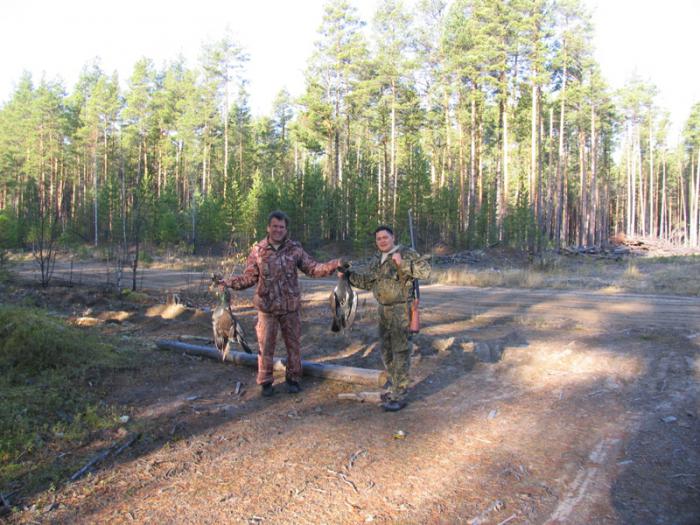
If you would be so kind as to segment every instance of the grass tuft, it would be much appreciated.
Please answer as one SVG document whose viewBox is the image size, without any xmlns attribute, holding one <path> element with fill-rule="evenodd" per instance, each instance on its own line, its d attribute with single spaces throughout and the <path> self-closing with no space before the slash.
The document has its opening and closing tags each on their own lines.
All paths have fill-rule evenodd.
<svg viewBox="0 0 700 525">
<path fill-rule="evenodd" d="M 152 302 L 152 301 L 148 294 L 142 292 L 134 291 L 128 288 L 124 288 L 121 292 L 121 298 L 124 300 L 132 302 L 132 303 L 145 304 Z"/>
<path fill-rule="evenodd" d="M 642 273 L 639 269 L 634 263 L 630 263 L 623 274 L 623 278 L 629 280 L 639 280 L 643 278 Z"/>
</svg>

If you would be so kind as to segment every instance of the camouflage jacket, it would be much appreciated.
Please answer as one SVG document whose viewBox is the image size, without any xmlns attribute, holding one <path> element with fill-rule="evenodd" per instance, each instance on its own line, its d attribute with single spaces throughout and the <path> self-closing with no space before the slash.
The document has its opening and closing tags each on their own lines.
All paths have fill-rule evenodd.
<svg viewBox="0 0 700 525">
<path fill-rule="evenodd" d="M 412 298 L 412 279 L 427 279 L 430 275 L 430 265 L 428 261 L 429 257 L 421 256 L 414 250 L 407 247 L 399 246 L 398 251 L 402 257 L 401 268 L 397 268 L 390 256 L 382 263 L 381 258 L 382 252 L 376 252 L 370 262 L 367 272 L 357 273 L 351 271 L 349 278 L 351 284 L 358 288 L 372 291 L 377 301 L 383 305 L 390 305 L 400 303 L 404 303 Z"/>
<path fill-rule="evenodd" d="M 242 275 L 234 276 L 225 280 L 226 285 L 237 290 L 245 289 L 257 284 L 253 301 L 256 308 L 266 313 L 281 314 L 295 311 L 300 308 L 300 290 L 297 269 L 312 277 L 323 277 L 332 274 L 337 268 L 340 261 L 336 259 L 325 263 L 319 263 L 306 253 L 299 242 L 286 239 L 277 250 L 266 238 L 254 245 L 247 259 L 247 265 Z"/>
</svg>

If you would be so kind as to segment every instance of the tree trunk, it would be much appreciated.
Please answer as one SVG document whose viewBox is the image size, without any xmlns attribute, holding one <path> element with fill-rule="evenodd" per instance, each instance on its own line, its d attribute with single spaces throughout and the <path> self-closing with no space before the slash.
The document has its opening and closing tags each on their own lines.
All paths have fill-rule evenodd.
<svg viewBox="0 0 700 525">
<path fill-rule="evenodd" d="M 683 231 L 683 241 L 684 245 L 688 246 L 688 209 L 686 203 L 683 173 L 682 166 L 679 166 L 679 183 L 680 187 L 679 218 L 679 227 L 682 227 Z M 691 170 L 692 168 L 692 155 L 691 157 Z"/>
<path fill-rule="evenodd" d="M 380 387 L 386 382 L 386 371 L 314 362 L 303 360 L 302 365 L 303 375 L 317 377 L 356 384 L 370 385 Z M 155 342 L 158 348 L 168 350 L 206 357 L 218 360 L 222 359 L 221 353 L 214 347 L 196 345 L 170 340 L 160 340 Z M 225 360 L 236 364 L 254 367 L 258 367 L 258 355 L 235 351 L 230 351 L 226 356 Z M 286 358 L 274 358 L 274 369 L 282 373 L 286 370 Z"/>
<path fill-rule="evenodd" d="M 649 236 L 657 236 L 655 226 L 655 218 L 656 212 L 654 204 L 655 200 L 654 199 L 655 194 L 654 185 L 654 161 L 653 138 L 653 121 L 650 109 L 649 122 L 649 186 L 648 190 L 649 196 L 648 202 L 649 206 L 648 216 L 649 230 Z"/>
<path fill-rule="evenodd" d="M 692 216 L 691 245 L 695 247 L 698 246 L 698 232 L 700 217 L 700 149 L 698 149 L 698 153 L 696 157 L 696 163 L 695 186 L 693 194 L 693 201 L 694 211 Z M 692 162 L 691 165 L 691 182 L 692 180 Z"/>
<path fill-rule="evenodd" d="M 626 152 L 626 179 L 627 195 L 626 232 L 627 237 L 632 235 L 634 207 L 633 206 L 634 201 L 633 196 L 634 189 L 632 171 L 633 173 L 633 156 L 632 139 L 629 124 L 627 129 Z"/>
<path fill-rule="evenodd" d="M 95 136 L 95 140 L 93 144 L 93 176 L 94 208 L 94 246 L 97 247 L 98 245 L 98 185 L 97 162 L 97 136 Z"/>
<path fill-rule="evenodd" d="M 637 156 L 639 172 L 638 171 L 639 177 L 638 176 L 639 184 L 639 221 L 638 230 L 641 235 L 646 235 L 647 229 L 647 221 L 646 212 L 647 208 L 646 203 L 646 186 L 643 174 L 643 155 L 641 145 L 641 131 L 638 127 L 637 132 Z"/>
<path fill-rule="evenodd" d="M 392 223 L 396 223 L 397 204 L 398 192 L 398 179 L 396 161 L 396 102 L 395 82 L 392 78 L 391 87 L 391 129 L 390 160 L 391 179 L 393 183 L 392 219 Z"/>
<path fill-rule="evenodd" d="M 555 197 L 558 172 L 552 173 L 554 166 L 553 157 L 554 159 L 554 138 L 553 134 L 554 124 L 554 108 L 550 107 L 549 117 L 548 152 L 548 172 L 547 205 L 547 216 L 546 225 L 548 238 L 551 240 L 555 238 L 555 234 L 554 229 L 556 224 L 555 219 L 556 210 L 555 205 Z"/>
<path fill-rule="evenodd" d="M 596 157 L 597 153 L 597 141 L 595 115 L 595 105 L 591 104 L 591 131 L 590 162 L 591 184 L 591 200 L 589 204 L 588 226 L 587 237 L 587 245 L 596 245 L 596 237 L 595 233 L 598 228 L 599 191 L 597 177 L 597 161 Z"/>
<path fill-rule="evenodd" d="M 223 199 L 226 200 L 227 196 L 229 173 L 229 90 L 228 81 L 225 84 L 225 97 L 224 120 L 224 148 L 223 171 Z"/>
<path fill-rule="evenodd" d="M 469 174 L 469 199 L 468 222 L 468 230 L 470 234 L 470 238 L 474 238 L 475 222 L 476 178 L 476 138 L 477 134 L 476 125 L 476 90 L 472 89 L 470 105 L 470 151 Z"/>
<path fill-rule="evenodd" d="M 579 185 L 580 191 L 578 228 L 577 237 L 577 241 L 580 246 L 584 244 L 588 226 L 587 222 L 588 214 L 588 198 L 587 175 L 585 156 L 585 131 L 582 126 L 578 131 L 579 153 Z"/>
<path fill-rule="evenodd" d="M 536 229 L 537 251 L 539 254 L 542 248 L 543 220 L 543 160 L 544 154 L 543 149 L 544 121 L 541 109 L 542 105 L 541 89 L 537 87 L 537 103 L 538 107 L 537 118 L 537 173 L 536 171 L 537 181 L 536 189 L 537 195 L 535 201 L 536 207 L 537 231 Z"/>
<path fill-rule="evenodd" d="M 467 195 L 466 172 L 467 165 L 465 161 L 464 130 L 464 126 L 460 118 L 460 122 L 458 124 L 459 128 L 459 227 L 458 229 L 460 233 L 466 232 L 467 228 L 467 220 L 468 216 L 467 209 Z"/>
<path fill-rule="evenodd" d="M 560 103 L 559 141 L 557 165 L 556 169 L 557 175 L 557 215 L 555 236 L 556 244 L 560 248 L 562 241 L 562 230 L 564 227 L 564 194 L 565 190 L 564 179 L 565 175 L 564 172 L 565 168 L 564 163 L 564 141 L 565 119 L 566 89 L 567 72 L 566 57 L 566 51 L 565 53 Z"/>
<path fill-rule="evenodd" d="M 202 147 L 202 162 L 201 185 L 201 193 L 203 196 L 206 195 L 207 181 L 207 151 L 206 138 L 208 134 L 208 127 L 204 125 L 203 135 L 204 139 L 204 143 Z"/>
<path fill-rule="evenodd" d="M 535 184 L 537 159 L 537 115 L 538 111 L 537 88 L 536 84 L 533 80 L 531 87 L 531 124 L 530 165 L 528 187 L 528 204 L 531 209 L 536 212 Z"/>
<path fill-rule="evenodd" d="M 669 240 L 668 232 L 666 231 L 667 219 L 666 215 L 667 213 L 666 180 L 666 166 L 665 151 L 663 152 L 662 167 L 662 177 L 661 200 L 660 223 L 660 237 Z"/>
</svg>

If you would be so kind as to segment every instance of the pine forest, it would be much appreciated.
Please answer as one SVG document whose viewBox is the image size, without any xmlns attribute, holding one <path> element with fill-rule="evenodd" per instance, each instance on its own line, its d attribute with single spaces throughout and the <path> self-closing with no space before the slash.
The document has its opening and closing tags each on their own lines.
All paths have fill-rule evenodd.
<svg viewBox="0 0 700 525">
<path fill-rule="evenodd" d="M 60 81 L 35 78 L 27 71 L 0 109 L 0 244 L 7 249 L 49 244 L 96 246 L 119 255 L 154 247 L 166 247 L 196 253 L 221 245 L 244 251 L 265 232 L 267 213 L 279 208 L 291 215 L 293 236 L 313 248 L 333 241 L 355 251 L 372 244 L 370 234 L 379 223 L 393 225 L 402 241 L 407 241 L 406 212 L 412 210 L 421 251 L 441 242 L 462 250 L 502 244 L 536 252 L 565 246 L 602 247 L 616 234 L 659 238 L 678 245 L 697 246 L 700 217 L 700 101 L 688 110 L 680 145 L 669 147 L 669 112 L 656 104 L 656 87 L 638 77 L 619 90 L 611 90 L 593 57 L 591 15 L 578 0 L 422 0 L 409 8 L 399 0 L 381 0 L 372 20 L 363 21 L 350 1 L 332 0 L 326 2 L 313 53 L 305 63 L 305 90 L 297 99 L 281 88 L 267 116 L 252 115 L 246 73 L 251 57 L 230 33 L 203 45 L 196 65 L 176 57 L 160 67 L 147 57 L 135 63 L 128 80 L 102 69 L 98 58 L 87 64 L 72 91 Z"/>
</svg>

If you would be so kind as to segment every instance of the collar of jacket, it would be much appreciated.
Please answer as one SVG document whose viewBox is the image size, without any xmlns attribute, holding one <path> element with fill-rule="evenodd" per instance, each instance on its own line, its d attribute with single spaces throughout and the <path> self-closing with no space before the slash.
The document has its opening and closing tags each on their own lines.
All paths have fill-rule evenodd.
<svg viewBox="0 0 700 525">
<path fill-rule="evenodd" d="M 269 249 L 275 251 L 279 251 L 287 245 L 289 241 L 289 237 L 285 236 L 278 248 L 275 248 L 273 244 L 269 241 L 269 236 L 265 236 L 267 237 L 258 243 L 261 248 L 265 249 Z"/>
<path fill-rule="evenodd" d="M 391 255 L 403 249 L 403 246 L 399 244 L 396 244 L 393 249 L 388 252 L 386 252 L 386 259 L 382 261 L 382 258 L 384 254 L 384 252 L 378 251 L 377 250 L 376 255 L 379 260 L 380 264 L 382 264 L 388 260 L 391 259 Z"/>
</svg>

